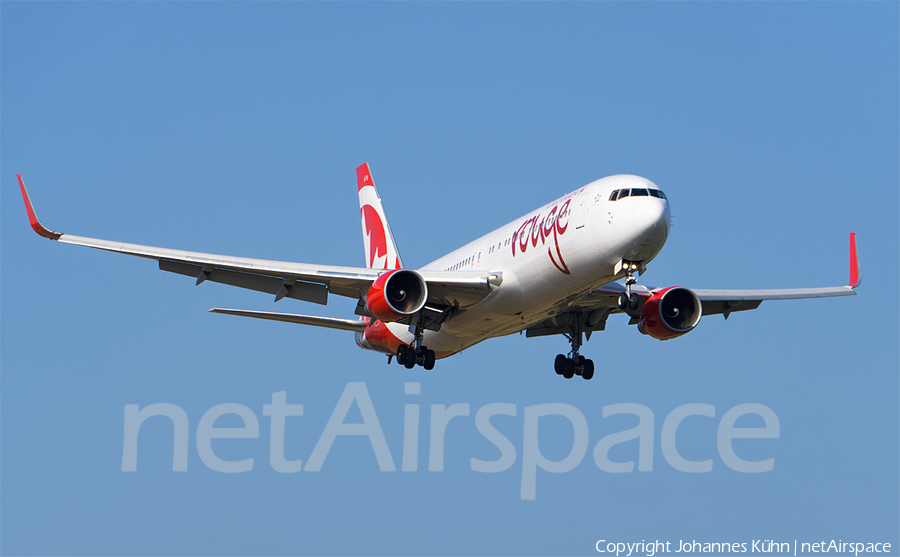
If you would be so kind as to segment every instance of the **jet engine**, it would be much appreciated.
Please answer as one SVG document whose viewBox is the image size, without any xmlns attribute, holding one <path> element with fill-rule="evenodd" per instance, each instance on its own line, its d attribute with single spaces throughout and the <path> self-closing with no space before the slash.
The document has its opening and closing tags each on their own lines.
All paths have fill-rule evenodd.
<svg viewBox="0 0 900 557">
<path fill-rule="evenodd" d="M 702 305 L 696 294 L 687 288 L 679 287 L 669 287 L 653 294 L 643 305 L 638 326 L 639 331 L 660 340 L 666 340 L 680 336 L 692 330 L 699 323 L 702 313 Z"/>
<path fill-rule="evenodd" d="M 370 315 L 384 322 L 396 322 L 416 313 L 423 307 L 427 298 L 427 285 L 419 273 L 410 270 L 401 269 L 389 271 L 381 275 L 373 282 L 366 295 L 366 309 Z"/>
</svg>

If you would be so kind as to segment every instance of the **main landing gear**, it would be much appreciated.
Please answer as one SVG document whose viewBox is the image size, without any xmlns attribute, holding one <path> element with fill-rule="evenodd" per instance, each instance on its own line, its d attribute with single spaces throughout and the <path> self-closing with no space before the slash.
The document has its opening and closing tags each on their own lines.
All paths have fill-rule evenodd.
<svg viewBox="0 0 900 557">
<path fill-rule="evenodd" d="M 579 375 L 586 380 L 590 380 L 594 375 L 594 365 L 593 361 L 584 357 L 579 354 L 579 350 L 582 343 L 582 320 L 579 313 L 575 318 L 569 332 L 565 334 L 566 338 L 571 342 L 572 349 L 569 353 L 569 358 L 562 354 L 557 355 L 555 359 L 554 366 L 556 373 L 563 376 L 567 379 L 572 379 L 575 375 Z"/>
<path fill-rule="evenodd" d="M 398 347 L 397 356 L 397 363 L 404 365 L 407 369 L 411 369 L 418 364 L 422 366 L 426 370 L 432 370 L 435 364 L 435 355 L 434 351 L 422 346 L 416 348 L 403 344 Z"/>
<path fill-rule="evenodd" d="M 414 326 L 414 331 L 415 337 L 413 345 L 409 345 L 401 344 L 397 350 L 397 362 L 409 369 L 419 365 L 430 371 L 434 368 L 436 357 L 434 351 L 429 349 L 422 344 L 424 333 L 424 319 L 417 319 Z"/>
<path fill-rule="evenodd" d="M 554 365 L 556 373 L 563 376 L 568 379 L 572 379 L 575 375 L 579 375 L 586 380 L 590 380 L 594 374 L 594 364 L 592 360 L 579 355 L 567 358 L 564 354 L 560 354 L 556 356 Z"/>
</svg>

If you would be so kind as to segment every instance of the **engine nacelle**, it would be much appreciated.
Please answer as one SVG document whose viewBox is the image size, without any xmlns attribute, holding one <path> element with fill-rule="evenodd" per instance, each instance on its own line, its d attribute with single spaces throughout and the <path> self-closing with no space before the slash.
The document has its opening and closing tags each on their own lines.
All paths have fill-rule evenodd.
<svg viewBox="0 0 900 557">
<path fill-rule="evenodd" d="M 370 287 L 366 295 L 366 309 L 370 315 L 384 322 L 396 322 L 416 313 L 423 307 L 427 298 L 427 286 L 420 274 L 414 271 L 403 269 L 389 271 L 379 276 Z"/>
<path fill-rule="evenodd" d="M 638 326 L 639 331 L 660 340 L 666 340 L 680 336 L 692 330 L 699 322 L 702 315 L 702 305 L 696 294 L 687 288 L 679 287 L 669 287 L 653 294 L 643 305 Z"/>
</svg>

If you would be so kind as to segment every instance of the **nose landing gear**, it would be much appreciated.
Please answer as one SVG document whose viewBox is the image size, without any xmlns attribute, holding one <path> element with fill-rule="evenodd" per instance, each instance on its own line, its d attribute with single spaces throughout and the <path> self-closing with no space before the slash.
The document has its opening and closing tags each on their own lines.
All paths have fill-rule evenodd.
<svg viewBox="0 0 900 557">
<path fill-rule="evenodd" d="M 633 285 L 637 283 L 636 273 L 640 274 L 643 269 L 641 262 L 632 262 L 623 260 L 620 268 L 626 272 L 626 279 L 625 284 L 626 292 L 620 294 L 617 303 L 619 309 L 624 311 L 629 310 L 633 311 L 637 309 L 639 305 L 639 301 L 638 296 L 631 291 Z"/>
</svg>

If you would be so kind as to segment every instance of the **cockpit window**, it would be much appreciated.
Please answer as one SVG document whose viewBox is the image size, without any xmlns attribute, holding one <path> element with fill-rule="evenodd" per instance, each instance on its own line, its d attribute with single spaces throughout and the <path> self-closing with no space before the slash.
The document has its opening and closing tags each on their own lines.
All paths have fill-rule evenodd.
<svg viewBox="0 0 900 557">
<path fill-rule="evenodd" d="M 641 196 L 645 197 L 650 196 L 666 200 L 668 200 L 666 196 L 662 191 L 657 189 L 635 188 L 629 189 L 616 190 L 612 192 L 609 198 L 610 201 L 615 201 L 631 196 Z"/>
</svg>

